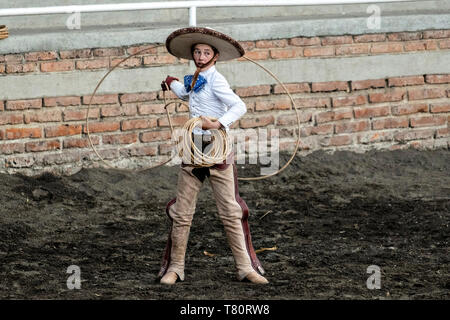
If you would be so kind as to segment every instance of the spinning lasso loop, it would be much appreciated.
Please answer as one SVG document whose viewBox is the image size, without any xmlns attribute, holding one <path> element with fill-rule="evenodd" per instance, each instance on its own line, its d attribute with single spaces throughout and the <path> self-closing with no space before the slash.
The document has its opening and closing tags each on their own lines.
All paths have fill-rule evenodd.
<svg viewBox="0 0 450 320">
<path fill-rule="evenodd" d="M 231 145 L 230 140 L 225 130 L 211 130 L 213 137 L 213 146 L 205 155 L 197 148 L 192 140 L 192 129 L 202 123 L 200 118 L 192 118 L 184 124 L 182 132 L 182 140 L 177 144 L 178 156 L 188 156 L 191 160 L 194 159 L 194 164 L 200 164 L 197 166 L 211 166 L 215 163 L 223 162 L 228 154 L 231 150 Z M 89 125 L 89 115 L 92 102 L 98 89 L 102 83 L 110 73 L 124 62 L 134 56 L 140 54 L 145 51 L 163 46 L 163 44 L 159 44 L 139 51 L 123 59 L 109 70 L 98 83 L 90 99 L 87 110 L 86 117 L 86 126 L 87 136 L 92 149 L 102 162 L 107 166 L 116 170 L 131 171 L 138 172 L 155 168 L 163 165 L 174 159 L 177 153 L 169 159 L 151 167 L 134 170 L 120 169 L 113 166 L 100 155 L 93 144 L 90 134 Z M 300 133 L 301 129 L 299 112 L 293 98 L 283 83 L 269 70 L 257 62 L 243 55 L 243 58 L 257 65 L 276 80 L 282 87 L 288 96 L 296 112 L 298 132 L 298 137 L 295 148 L 290 158 L 285 165 L 275 172 L 267 175 L 256 177 L 240 177 L 237 179 L 250 181 L 266 179 L 279 173 L 286 169 L 297 153 L 300 143 Z M 179 103 L 175 101 L 167 103 L 165 93 L 163 90 L 163 96 L 164 106 L 168 120 L 172 136 L 174 136 L 174 131 L 168 107 L 172 104 Z M 190 150 L 190 155 L 183 154 L 183 150 Z M 217 119 L 210 118 L 212 121 Z"/>
</svg>

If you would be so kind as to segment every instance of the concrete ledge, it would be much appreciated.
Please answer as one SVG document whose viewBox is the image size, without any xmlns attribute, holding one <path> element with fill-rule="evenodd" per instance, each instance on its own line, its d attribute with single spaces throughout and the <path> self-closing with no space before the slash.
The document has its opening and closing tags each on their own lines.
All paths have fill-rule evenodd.
<svg viewBox="0 0 450 320">
<path fill-rule="evenodd" d="M 236 19 L 231 21 L 198 23 L 229 34 L 239 41 L 249 41 L 265 39 L 287 38 L 301 36 L 307 37 L 328 35 L 361 34 L 414 31 L 436 29 L 450 29 L 450 12 L 430 12 L 422 13 L 418 12 L 401 15 L 387 12 L 382 13 L 380 29 L 368 29 L 367 24 L 367 16 L 330 15 L 319 18 L 292 17 L 268 18 Z M 172 25 L 164 24 L 143 26 L 83 27 L 79 30 L 71 30 L 63 28 L 58 29 L 10 30 L 10 37 L 0 41 L 0 54 L 55 50 L 68 50 L 86 48 L 111 47 L 150 43 L 164 43 L 168 35 L 177 28 L 186 26 L 186 24 Z"/>
<path fill-rule="evenodd" d="M 311 82 L 363 80 L 412 75 L 450 73 L 450 50 L 424 52 L 353 57 L 275 60 L 261 62 L 261 64 L 270 70 L 285 83 L 296 82 Z M 97 84 L 108 71 L 101 71 L 33 74 L 27 75 L 10 75 L 6 77 L 0 77 L 0 100 L 30 99 L 43 97 L 66 96 L 74 95 L 79 96 L 92 94 Z M 172 65 L 159 67 L 128 69 L 119 69 L 112 72 L 101 85 L 97 94 L 146 92 L 160 90 L 160 82 L 168 75 L 181 76 L 194 70 L 187 65 Z M 236 62 L 218 63 L 217 68 L 228 80 L 233 87 L 243 87 L 277 83 L 273 78 L 251 62 Z"/>
</svg>

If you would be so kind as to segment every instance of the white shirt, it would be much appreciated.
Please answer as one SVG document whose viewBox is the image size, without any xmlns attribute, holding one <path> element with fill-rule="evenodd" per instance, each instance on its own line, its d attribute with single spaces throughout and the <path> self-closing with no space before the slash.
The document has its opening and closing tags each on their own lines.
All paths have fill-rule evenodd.
<svg viewBox="0 0 450 320">
<path fill-rule="evenodd" d="M 185 101 L 189 100 L 190 118 L 194 117 L 205 116 L 215 117 L 223 126 L 228 132 L 230 125 L 245 114 L 247 110 L 245 103 L 231 89 L 225 77 L 216 70 L 215 66 L 211 66 L 208 70 L 199 73 L 205 78 L 207 82 L 204 87 L 200 91 L 196 93 L 192 90 L 188 93 L 181 82 L 174 80 L 170 86 L 171 90 L 181 99 Z M 196 134 L 210 134 L 209 130 L 203 130 L 197 126 L 193 131 Z"/>
</svg>

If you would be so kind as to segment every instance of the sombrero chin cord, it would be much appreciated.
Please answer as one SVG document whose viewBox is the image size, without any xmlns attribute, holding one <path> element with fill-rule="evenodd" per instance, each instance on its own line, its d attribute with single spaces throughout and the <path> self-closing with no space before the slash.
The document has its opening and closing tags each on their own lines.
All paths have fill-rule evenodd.
<svg viewBox="0 0 450 320">
<path fill-rule="evenodd" d="M 212 146 L 205 155 L 197 148 L 192 140 L 192 130 L 201 123 L 201 118 L 192 118 L 184 124 L 181 139 L 177 145 L 178 151 L 178 155 L 183 156 L 188 156 L 194 160 L 194 165 L 199 166 L 211 166 L 217 163 L 223 162 L 232 150 L 231 143 L 227 133 L 224 129 L 212 130 L 213 138 Z M 89 126 L 89 117 L 91 104 L 94 97 L 101 84 L 112 71 L 128 59 L 145 51 L 159 47 L 164 46 L 162 43 L 139 51 L 123 59 L 109 70 L 98 83 L 90 99 L 86 114 L 86 126 L 87 136 L 91 147 L 94 152 L 105 165 L 113 169 L 117 170 L 138 172 L 155 168 L 163 165 L 169 162 L 176 157 L 177 153 L 165 161 L 150 167 L 136 170 L 116 168 L 100 156 L 94 145 L 90 135 Z M 257 65 L 276 80 L 282 87 L 289 97 L 296 112 L 298 132 L 298 136 L 295 148 L 290 158 L 285 165 L 275 172 L 267 175 L 256 177 L 240 177 L 239 180 L 246 180 L 248 181 L 264 179 L 275 175 L 283 171 L 291 162 L 297 153 L 300 143 L 300 118 L 298 109 L 293 98 L 283 83 L 269 70 L 257 62 L 243 55 L 243 58 Z M 174 136 L 174 131 L 168 106 L 177 102 L 174 101 L 167 103 L 165 92 L 163 89 L 163 96 L 164 106 L 168 120 L 172 136 Z M 185 150 L 191 154 L 184 154 Z M 212 121 L 217 119 L 210 118 Z"/>
</svg>

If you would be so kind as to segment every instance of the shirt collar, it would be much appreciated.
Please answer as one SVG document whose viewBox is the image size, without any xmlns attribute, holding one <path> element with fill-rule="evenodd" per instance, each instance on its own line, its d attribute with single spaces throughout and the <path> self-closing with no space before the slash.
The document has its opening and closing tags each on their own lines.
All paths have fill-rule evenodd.
<svg viewBox="0 0 450 320">
<path fill-rule="evenodd" d="M 211 74 L 215 71 L 215 67 L 214 65 L 212 66 L 208 69 L 205 71 L 200 72 L 200 76 L 201 75 L 205 77 Z"/>
</svg>

